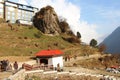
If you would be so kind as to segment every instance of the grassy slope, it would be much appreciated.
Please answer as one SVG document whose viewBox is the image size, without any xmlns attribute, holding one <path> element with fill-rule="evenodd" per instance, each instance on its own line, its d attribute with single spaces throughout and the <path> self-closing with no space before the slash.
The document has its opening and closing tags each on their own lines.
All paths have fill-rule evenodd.
<svg viewBox="0 0 120 80">
<path fill-rule="evenodd" d="M 78 44 L 72 44 L 62 39 L 62 36 L 66 36 L 67 38 L 67 35 L 63 35 L 63 34 L 59 36 L 50 36 L 42 34 L 42 33 L 35 28 L 30 29 L 28 26 L 20 26 L 20 27 L 15 24 L 13 24 L 13 26 L 14 30 L 11 30 L 9 26 L 5 23 L 0 23 L 0 56 L 21 56 L 19 55 L 23 56 L 26 55 L 24 56 L 29 56 L 33 55 L 37 52 L 44 49 L 48 49 L 48 45 L 50 45 L 52 49 L 59 49 L 63 51 L 64 53 L 73 55 L 75 54 L 79 55 L 83 55 L 85 53 L 94 54 L 92 53 L 96 52 L 96 49 L 90 49 L 90 47 L 88 46 L 82 46 Z M 53 45 L 56 43 L 58 43 L 58 45 Z"/>
<path fill-rule="evenodd" d="M 48 49 L 48 45 L 52 45 L 50 46 L 54 49 L 63 49 L 69 46 L 73 46 L 73 44 L 71 44 L 65 41 L 60 37 L 62 36 L 50 36 L 44 35 L 35 28 L 29 29 L 29 27 L 25 26 L 20 26 L 20 27 L 14 24 L 14 26 L 13 24 L 14 30 L 11 30 L 10 27 L 8 27 L 6 23 L 2 23 L 1 25 L 0 23 L 0 56 L 17 55 L 15 56 L 20 55 L 34 55 L 34 53 L 38 52 L 40 50 L 44 49 Z M 58 43 L 58 46 L 55 46 L 54 43 Z M 36 46 L 37 44 L 37 48 Z"/>
</svg>

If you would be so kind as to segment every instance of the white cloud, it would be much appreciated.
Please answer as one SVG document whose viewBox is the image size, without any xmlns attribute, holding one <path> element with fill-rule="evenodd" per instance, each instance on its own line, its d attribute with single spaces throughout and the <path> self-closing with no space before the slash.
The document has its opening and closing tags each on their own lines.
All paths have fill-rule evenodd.
<svg viewBox="0 0 120 80">
<path fill-rule="evenodd" d="M 80 13 L 80 8 L 67 0 L 32 0 L 30 4 L 33 6 L 40 8 L 44 7 L 48 5 L 52 5 L 50 6 L 54 7 L 55 11 L 57 12 L 58 16 L 62 16 L 66 18 L 68 23 L 70 24 L 72 30 L 76 33 L 78 31 L 81 33 L 82 37 L 82 41 L 87 43 L 91 42 L 89 41 L 94 38 L 94 39 L 98 40 L 99 36 L 97 32 L 96 31 L 97 26 L 93 24 L 89 24 L 85 21 L 81 21 L 80 19 L 80 15 L 81 11 Z"/>
</svg>

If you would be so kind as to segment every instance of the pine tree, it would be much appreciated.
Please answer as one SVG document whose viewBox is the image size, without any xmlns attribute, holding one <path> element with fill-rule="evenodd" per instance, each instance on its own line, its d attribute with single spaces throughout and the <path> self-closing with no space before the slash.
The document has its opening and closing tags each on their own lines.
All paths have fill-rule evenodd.
<svg viewBox="0 0 120 80">
<path fill-rule="evenodd" d="M 81 38 L 81 36 L 80 32 L 77 32 L 77 37 L 80 38 Z"/>
<path fill-rule="evenodd" d="M 93 38 L 90 42 L 90 46 L 95 47 L 96 47 L 97 43 L 98 42 L 94 39 Z"/>
</svg>

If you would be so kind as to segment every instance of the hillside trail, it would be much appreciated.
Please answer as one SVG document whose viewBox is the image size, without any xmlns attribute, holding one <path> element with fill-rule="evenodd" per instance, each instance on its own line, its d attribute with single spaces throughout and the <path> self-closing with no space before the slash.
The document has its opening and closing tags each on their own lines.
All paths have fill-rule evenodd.
<svg viewBox="0 0 120 80">
<path fill-rule="evenodd" d="M 109 73 L 105 71 L 102 71 L 97 69 L 88 69 L 88 68 L 85 68 L 81 66 L 77 66 L 77 67 L 73 66 L 72 67 L 66 66 L 67 64 L 72 64 L 80 60 L 92 59 L 91 58 L 99 58 L 99 57 L 103 57 L 104 55 L 101 55 L 101 54 L 93 54 L 93 55 L 89 55 L 89 57 L 85 56 L 78 57 L 75 59 L 74 58 L 71 58 L 70 61 L 64 61 L 64 71 L 68 71 L 68 72 L 71 71 L 71 72 L 76 72 L 76 73 L 85 73 L 85 74 L 91 74 L 91 75 L 94 75 L 95 74 L 95 75 L 103 74 L 103 75 L 111 75 L 111 76 L 115 76 L 116 74 L 113 73 Z M 22 66 L 23 63 L 30 64 L 30 65 L 33 65 L 36 64 L 36 60 L 29 60 L 30 61 L 18 62 L 19 68 Z M 117 76 L 118 76 L 118 75 Z"/>
<path fill-rule="evenodd" d="M 105 55 L 97 54 L 92 54 L 94 55 L 85 56 L 77 57 L 76 59 L 72 58 L 71 57 L 70 61 L 64 61 L 64 67 L 65 65 L 64 69 L 67 71 L 80 72 L 84 73 L 88 73 L 95 74 L 101 72 L 98 70 L 94 70 L 82 67 L 83 66 L 76 66 L 76 67 L 72 65 L 75 63 L 81 60 L 85 60 L 95 58 L 103 57 Z M 71 66 L 73 67 L 68 67 Z"/>
<path fill-rule="evenodd" d="M 82 56 L 75 58 L 77 59 L 71 58 L 69 59 L 71 60 L 65 61 L 64 62 L 65 65 L 75 63 L 76 61 L 89 59 L 93 58 L 97 58 L 102 57 L 105 55 L 97 54 L 91 54 L 93 55 L 86 56 Z"/>
<path fill-rule="evenodd" d="M 100 54 L 89 55 L 89 57 L 85 56 L 78 57 L 75 59 L 74 58 L 71 58 L 70 61 L 66 61 L 65 60 L 63 62 L 64 63 L 64 66 L 75 63 L 76 61 L 79 61 L 79 60 L 86 60 L 86 59 L 91 59 L 91 58 L 98 58 L 102 56 Z M 30 65 L 33 65 L 36 64 L 36 60 L 29 60 L 29 61 L 18 62 L 18 66 L 19 66 L 19 68 L 22 67 L 22 64 L 25 63 Z M 11 62 L 12 65 L 14 62 Z M 82 70 L 84 69 L 81 66 Z M 74 69 L 74 66 L 73 69 Z M 79 67 L 80 70 L 80 67 Z M 66 68 L 66 67 L 65 67 Z M 67 70 L 67 69 L 66 70 Z M 86 70 L 86 69 L 85 69 Z M 88 70 L 88 69 L 87 70 Z"/>
</svg>

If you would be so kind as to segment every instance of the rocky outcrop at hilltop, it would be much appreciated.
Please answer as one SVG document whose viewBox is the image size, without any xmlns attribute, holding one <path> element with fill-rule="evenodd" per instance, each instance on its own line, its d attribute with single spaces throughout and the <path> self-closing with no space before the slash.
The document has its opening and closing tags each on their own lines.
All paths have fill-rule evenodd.
<svg viewBox="0 0 120 80">
<path fill-rule="evenodd" d="M 65 21 L 60 21 L 55 11 L 53 10 L 55 9 L 50 6 L 46 6 L 46 7 L 41 8 L 39 12 L 36 13 L 33 19 L 33 22 L 34 26 L 42 32 L 46 34 L 54 34 L 57 35 L 55 34 L 66 33 L 72 33 L 72 32 L 69 27 L 69 24 Z"/>
</svg>

